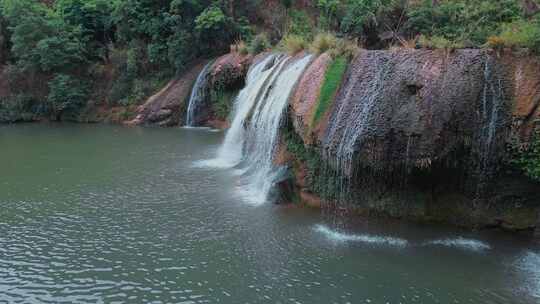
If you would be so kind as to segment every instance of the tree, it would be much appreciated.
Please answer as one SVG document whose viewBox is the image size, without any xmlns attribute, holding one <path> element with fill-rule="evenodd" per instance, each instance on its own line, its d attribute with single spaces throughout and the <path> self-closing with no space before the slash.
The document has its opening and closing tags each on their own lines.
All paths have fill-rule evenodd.
<svg viewBox="0 0 540 304">
<path fill-rule="evenodd" d="M 59 14 L 66 24 L 75 27 L 81 27 L 81 33 L 84 38 L 85 45 L 85 49 L 89 58 L 108 59 L 108 44 L 112 43 L 113 35 L 113 26 L 112 13 L 114 6 L 114 1 L 100 0 L 57 0 L 54 5 L 55 11 Z"/>
<path fill-rule="evenodd" d="M 53 117 L 57 120 L 61 120 L 62 115 L 67 112 L 74 112 L 80 109 L 87 101 L 87 94 L 86 89 L 81 82 L 66 74 L 59 74 L 49 82 L 49 93 L 47 100 L 52 111 Z"/>
<path fill-rule="evenodd" d="M 11 33 L 12 53 L 17 60 L 18 64 L 25 68 L 29 68 L 46 72 L 63 71 L 75 68 L 86 61 L 85 54 L 84 39 L 80 26 L 73 26 L 66 24 L 60 16 L 42 4 L 29 0 L 16 1 L 12 0 L 4 0 L 3 12 L 9 23 L 9 28 Z"/>
</svg>

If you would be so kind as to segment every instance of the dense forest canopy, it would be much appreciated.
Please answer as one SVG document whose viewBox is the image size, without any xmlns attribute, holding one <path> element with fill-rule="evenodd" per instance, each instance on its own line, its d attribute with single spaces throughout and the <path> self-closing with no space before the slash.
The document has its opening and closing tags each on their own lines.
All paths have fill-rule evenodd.
<svg viewBox="0 0 540 304">
<path fill-rule="evenodd" d="M 13 89 L 8 98 L 2 101 L 0 108 L 19 107 L 32 112 L 46 113 L 54 118 L 67 111 L 76 111 L 84 107 L 88 99 L 115 105 L 137 104 L 163 84 L 164 80 L 183 72 L 191 62 L 203 57 L 211 57 L 228 52 L 231 44 L 241 45 L 242 51 L 256 53 L 277 45 L 296 51 L 308 48 L 310 43 L 314 44 L 315 51 L 325 51 L 337 38 L 348 41 L 344 48 L 351 46 L 369 48 L 410 47 L 439 48 L 479 48 L 483 47 L 523 49 L 533 52 L 540 52 L 540 32 L 539 1 L 532 0 L 297 0 L 86 0 L 0 0 L 0 40 L 1 60 Z M 104 78 L 110 86 L 103 84 Z"/>
</svg>

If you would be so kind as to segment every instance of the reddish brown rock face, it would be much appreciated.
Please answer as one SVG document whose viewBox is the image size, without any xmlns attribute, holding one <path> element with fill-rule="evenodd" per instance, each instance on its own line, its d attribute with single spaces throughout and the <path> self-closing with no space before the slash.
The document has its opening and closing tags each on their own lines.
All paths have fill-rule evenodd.
<svg viewBox="0 0 540 304">
<path fill-rule="evenodd" d="M 306 143 L 311 144 L 314 142 L 312 131 L 310 126 L 320 93 L 320 88 L 322 85 L 325 77 L 325 73 L 332 59 L 328 54 L 323 54 L 316 58 L 313 62 L 306 70 L 303 75 L 298 84 L 295 92 L 291 98 L 290 102 L 292 106 L 293 114 L 295 116 L 293 120 L 296 131 L 300 134 Z"/>
<path fill-rule="evenodd" d="M 319 130 L 312 131 L 308 128 L 326 67 L 321 56 L 308 68 L 291 100 L 292 117 L 295 129 L 305 143 L 319 149 L 331 166 L 352 179 L 350 191 L 359 191 L 354 202 L 360 207 L 401 217 L 427 218 L 457 223 L 461 225 L 500 226 L 509 229 L 527 229 L 535 225 L 540 207 L 539 185 L 524 177 L 503 171 L 507 143 L 512 133 L 518 133 L 525 142 L 540 119 L 540 61 L 536 58 L 506 54 L 501 55 L 485 50 L 434 51 L 401 49 L 393 51 L 362 51 L 351 63 L 327 117 L 319 124 Z"/>
<path fill-rule="evenodd" d="M 193 85 L 199 74 L 203 69 L 207 62 L 206 60 L 195 65 L 188 71 L 178 78 L 172 80 L 160 91 L 151 97 L 141 106 L 137 110 L 137 115 L 135 119 L 126 123 L 131 125 L 152 124 L 163 126 L 175 126 L 183 123 L 183 119 L 187 108 L 187 104 Z M 241 55 L 237 53 L 231 53 L 220 57 L 212 64 L 210 75 L 206 89 L 218 88 L 226 90 L 233 90 L 241 88 L 246 74 L 253 58 L 248 55 Z M 202 121 L 204 125 L 207 125 L 222 128 L 227 127 L 227 122 L 217 119 L 212 111 L 210 100 L 204 100 L 200 106 L 197 113 L 198 121 Z"/>
<path fill-rule="evenodd" d="M 464 50 L 451 53 L 420 50 L 400 50 L 398 51 L 364 51 L 352 62 L 341 89 L 338 94 L 322 140 L 324 149 L 331 155 L 338 156 L 345 153 L 352 153 L 366 165 L 380 167 L 397 165 L 403 163 L 422 165 L 422 161 L 426 159 L 433 162 L 444 159 L 467 143 L 467 138 L 477 137 L 477 141 L 482 140 L 485 134 L 476 134 L 485 124 L 494 123 L 492 138 L 504 130 L 504 116 L 491 117 L 496 101 L 505 104 L 507 100 L 493 100 L 490 87 L 485 102 L 483 92 L 487 77 L 501 76 L 494 62 L 489 61 L 489 55 L 479 50 Z M 507 89 L 503 85 L 497 81 L 495 91 Z M 489 75 L 484 74 L 488 63 Z"/>
<path fill-rule="evenodd" d="M 195 65 L 187 72 L 180 77 L 172 80 L 160 91 L 151 97 L 142 105 L 137 110 L 137 115 L 135 119 L 126 123 L 131 125 L 154 124 L 164 126 L 172 126 L 179 125 L 186 109 L 186 101 L 189 97 L 194 82 L 206 63 L 202 62 Z"/>
<path fill-rule="evenodd" d="M 213 85 L 222 85 L 226 87 L 237 87 L 243 84 L 243 81 L 251 64 L 253 57 L 249 55 L 242 55 L 238 53 L 230 53 L 217 58 L 213 66 L 211 74 L 212 76 L 212 81 L 211 81 Z"/>
<path fill-rule="evenodd" d="M 539 122 L 540 118 L 540 59 L 532 56 L 514 56 L 506 54 L 500 59 L 509 70 L 509 74 L 514 88 L 513 93 L 513 105 L 512 114 L 514 118 L 514 126 L 515 130 L 519 135 L 521 140 L 527 142 L 530 138 L 531 132 L 535 129 Z"/>
</svg>

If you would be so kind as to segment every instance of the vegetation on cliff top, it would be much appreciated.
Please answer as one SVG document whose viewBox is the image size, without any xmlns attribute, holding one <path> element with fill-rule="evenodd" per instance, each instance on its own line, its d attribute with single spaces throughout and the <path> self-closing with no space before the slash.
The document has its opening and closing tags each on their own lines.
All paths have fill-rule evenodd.
<svg viewBox="0 0 540 304">
<path fill-rule="evenodd" d="M 182 73 L 192 61 L 200 57 L 210 57 L 227 52 L 232 43 L 242 41 L 246 43 L 237 43 L 243 53 L 256 53 L 266 50 L 281 40 L 291 53 L 310 48 L 313 52 L 332 51 L 333 58 L 353 56 L 358 47 L 381 49 L 395 46 L 441 48 L 474 47 L 523 48 L 540 53 L 540 20 L 538 0 L 326 0 L 300 1 L 278 0 L 165 0 L 161 1 L 141 0 L 63 0 L 50 1 L 28 0 L 0 0 L 0 61 L 4 66 L 4 77 L 9 79 L 10 84 L 8 92 L 1 92 L 0 112 L 5 116 L 23 108 L 31 114 L 25 117 L 46 116 L 53 118 L 70 117 L 87 104 L 114 106 L 127 106 L 140 103 L 173 75 Z M 71 79 L 63 95 L 82 100 L 68 102 L 74 106 L 58 108 L 49 96 L 54 95 L 60 78 Z M 18 120 L 12 117 L 4 120 Z"/>
</svg>

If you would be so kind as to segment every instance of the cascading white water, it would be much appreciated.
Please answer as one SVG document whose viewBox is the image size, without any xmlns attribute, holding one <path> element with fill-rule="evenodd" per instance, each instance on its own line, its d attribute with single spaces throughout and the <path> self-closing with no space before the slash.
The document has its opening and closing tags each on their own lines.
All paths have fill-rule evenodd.
<svg viewBox="0 0 540 304">
<path fill-rule="evenodd" d="M 245 184 L 242 189 L 246 198 L 255 203 L 261 203 L 267 201 L 270 193 L 276 182 L 283 173 L 283 168 L 277 168 L 273 161 L 274 156 L 277 150 L 279 137 L 279 129 L 283 114 L 286 108 L 292 91 L 307 65 L 310 63 L 312 56 L 308 55 L 294 62 L 288 62 L 293 59 L 285 59 L 281 66 L 288 64 L 284 67 L 280 67 L 279 74 L 264 93 L 255 108 L 246 131 L 246 141 L 244 151 L 245 168 L 244 177 Z"/>
<path fill-rule="evenodd" d="M 194 127 L 196 123 L 195 118 L 196 112 L 200 103 L 205 97 L 205 93 L 207 77 L 208 74 L 212 65 L 212 62 L 208 62 L 198 76 L 192 90 L 188 105 L 186 117 L 186 127 Z"/>
<path fill-rule="evenodd" d="M 254 106 L 275 78 L 279 69 L 280 69 L 285 61 L 285 56 L 269 55 L 263 60 L 252 67 L 248 73 L 245 88 L 241 91 L 236 99 L 233 111 L 233 119 L 230 127 L 227 133 L 223 144 L 219 150 L 217 158 L 213 162 L 215 166 L 222 167 L 233 167 L 239 164 L 243 157 L 243 152 L 245 137 L 245 123 Z"/>
<path fill-rule="evenodd" d="M 233 121 L 216 159 L 205 164 L 220 167 L 237 167 L 241 177 L 241 194 L 248 201 L 255 204 L 265 203 L 278 177 L 282 174 L 282 170 L 274 165 L 273 160 L 278 143 L 279 131 L 280 124 L 287 105 L 289 97 L 296 83 L 311 60 L 311 55 L 298 59 L 283 55 L 270 55 L 252 68 L 248 74 L 246 86 L 240 93 L 235 104 Z"/>
</svg>

